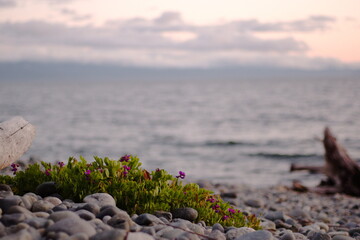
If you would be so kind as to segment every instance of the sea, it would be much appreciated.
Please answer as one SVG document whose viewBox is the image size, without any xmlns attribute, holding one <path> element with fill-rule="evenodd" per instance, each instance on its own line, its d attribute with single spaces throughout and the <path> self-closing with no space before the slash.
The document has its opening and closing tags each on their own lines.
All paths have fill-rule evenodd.
<svg viewBox="0 0 360 240">
<path fill-rule="evenodd" d="M 94 156 L 119 159 L 124 153 L 139 156 L 144 168 L 151 170 L 161 168 L 176 176 L 180 170 L 186 173 L 186 179 L 190 181 L 206 180 L 217 183 L 244 184 L 256 187 L 265 187 L 280 184 L 290 185 L 293 180 L 299 180 L 311 186 L 316 184 L 324 176 L 305 172 L 289 172 L 291 163 L 309 165 L 324 165 L 324 150 L 321 140 L 325 126 L 329 127 L 354 160 L 360 160 L 360 79 L 291 79 L 286 79 L 244 79 L 178 80 L 164 79 L 138 80 L 70 81 L 0 81 L 0 121 L 4 121 L 16 116 L 21 116 L 37 127 L 37 133 L 34 142 L 22 159 L 34 158 L 50 162 L 66 161 L 71 156 L 77 157 L 82 156 L 91 162 Z"/>
</svg>

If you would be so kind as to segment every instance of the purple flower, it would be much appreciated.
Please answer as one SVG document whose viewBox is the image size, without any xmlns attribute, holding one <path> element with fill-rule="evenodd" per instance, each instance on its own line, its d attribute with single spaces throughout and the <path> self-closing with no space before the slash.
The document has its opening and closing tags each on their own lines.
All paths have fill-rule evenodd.
<svg viewBox="0 0 360 240">
<path fill-rule="evenodd" d="M 230 217 L 226 215 L 222 217 L 222 221 L 223 219 L 224 221 L 228 219 Z"/>
<path fill-rule="evenodd" d="M 89 176 L 91 174 L 91 170 L 87 170 L 83 173 L 87 176 Z"/>
<path fill-rule="evenodd" d="M 101 168 L 97 169 L 100 173 L 103 173 L 105 171 Z"/>
<path fill-rule="evenodd" d="M 131 156 L 129 155 L 125 155 L 120 158 L 120 162 L 128 162 L 129 161 Z"/>
<path fill-rule="evenodd" d="M 229 208 L 228 211 L 232 214 L 236 213 L 236 210 L 231 208 Z"/>
<path fill-rule="evenodd" d="M 17 164 L 13 163 L 14 164 L 11 164 L 12 169 L 10 170 L 14 172 L 13 173 L 15 176 L 18 169 L 18 167 L 21 165 Z"/>
<path fill-rule="evenodd" d="M 158 167 L 156 170 L 156 172 L 160 172 L 161 171 Z"/>
<path fill-rule="evenodd" d="M 205 201 L 208 201 L 212 203 L 216 202 L 216 199 L 211 196 L 212 197 L 210 197 Z"/>
<path fill-rule="evenodd" d="M 216 210 L 217 209 L 221 207 L 217 204 L 213 206 L 212 205 L 212 209 Z"/>
<path fill-rule="evenodd" d="M 178 178 L 184 179 L 186 174 L 184 173 L 186 172 L 179 171 L 179 175 L 175 177 Z"/>
<path fill-rule="evenodd" d="M 60 168 L 64 167 L 65 163 L 64 165 L 64 162 L 58 162 L 58 164 L 60 167 Z"/>
<path fill-rule="evenodd" d="M 52 175 L 51 174 L 51 171 L 53 170 L 50 169 L 46 169 L 45 171 L 45 175 L 48 176 Z"/>
<path fill-rule="evenodd" d="M 125 165 L 124 164 L 123 168 L 128 171 L 131 169 L 129 166 Z"/>
</svg>

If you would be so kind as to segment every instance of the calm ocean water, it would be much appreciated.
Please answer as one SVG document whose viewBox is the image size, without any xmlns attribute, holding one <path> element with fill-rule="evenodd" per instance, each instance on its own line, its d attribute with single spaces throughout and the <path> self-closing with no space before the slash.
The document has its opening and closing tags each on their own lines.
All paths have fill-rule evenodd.
<svg viewBox="0 0 360 240">
<path fill-rule="evenodd" d="M 148 81 L 88 82 L 82 81 L 64 82 L 56 81 L 42 82 L 32 81 L 0 82 L 0 122 L 20 114 L 37 127 L 37 136 L 32 146 L 23 158 L 36 156 L 46 161 L 66 161 L 68 157 L 82 155 L 91 160 L 93 155 L 117 159 L 125 153 L 138 155 L 147 169 L 164 168 L 174 175 L 180 170 L 185 172 L 190 180 L 205 179 L 221 182 L 228 182 L 261 186 L 288 183 L 293 179 L 300 179 L 306 182 L 316 182 L 320 176 L 303 173 L 289 173 L 290 163 L 323 164 L 323 148 L 320 142 L 314 140 L 316 136 L 321 137 L 324 126 L 329 126 L 354 159 L 360 159 L 360 81 L 347 79 L 342 81 L 320 79 L 299 81 L 268 79 L 269 80 L 174 81 L 154 80 Z"/>
</svg>

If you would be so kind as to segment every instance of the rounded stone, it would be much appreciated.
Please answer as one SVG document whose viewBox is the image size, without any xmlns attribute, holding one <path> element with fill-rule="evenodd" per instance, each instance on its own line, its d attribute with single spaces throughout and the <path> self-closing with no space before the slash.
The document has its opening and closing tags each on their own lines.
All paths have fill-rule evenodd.
<svg viewBox="0 0 360 240">
<path fill-rule="evenodd" d="M 107 231 L 113 229 L 112 227 L 104 223 L 104 222 L 97 218 L 93 219 L 88 222 L 93 226 L 96 231 L 96 232 L 100 232 Z"/>
<path fill-rule="evenodd" d="M 140 225 L 146 226 L 158 224 L 163 222 L 157 217 L 151 214 L 145 213 L 140 215 L 135 219 L 135 223 L 139 224 Z"/>
<path fill-rule="evenodd" d="M 129 232 L 126 239 L 129 240 L 154 240 L 154 238 L 152 236 L 142 232 Z"/>
<path fill-rule="evenodd" d="M 45 197 L 43 200 L 51 203 L 55 206 L 60 205 L 62 202 L 59 198 L 51 196 L 47 196 L 49 197 Z"/>
<path fill-rule="evenodd" d="M 313 240 L 331 240 L 331 237 L 327 234 L 318 232 L 314 234 L 308 239 Z"/>
<path fill-rule="evenodd" d="M 284 220 L 284 213 L 281 211 L 269 211 L 269 212 L 265 214 L 264 218 L 265 218 L 272 221 L 279 220 L 285 221 Z"/>
<path fill-rule="evenodd" d="M 296 238 L 292 231 L 285 231 L 284 233 L 280 238 L 280 240 L 296 240 Z"/>
<path fill-rule="evenodd" d="M 56 222 L 47 229 L 48 232 L 64 232 L 68 234 L 70 236 L 79 233 L 83 233 L 87 235 L 89 237 L 96 234 L 96 232 L 94 228 L 91 224 L 84 220 L 79 218 L 79 217 L 75 218 L 71 217 L 69 218 L 65 218 Z"/>
<path fill-rule="evenodd" d="M 34 212 L 46 212 L 52 209 L 55 206 L 51 203 L 43 200 L 37 200 L 39 201 L 34 202 L 32 206 L 32 209 L 30 209 Z"/>
<path fill-rule="evenodd" d="M 124 240 L 127 234 L 128 233 L 124 230 L 116 229 L 112 229 L 114 230 L 109 230 L 98 233 L 91 237 L 90 240 L 102 240 L 106 239 L 107 240 Z"/>
<path fill-rule="evenodd" d="M 257 231 L 245 234 L 235 239 L 238 240 L 272 240 L 274 239 L 272 235 L 269 231 L 263 230 L 259 230 Z"/>
<path fill-rule="evenodd" d="M 245 201 L 245 204 L 248 206 L 256 208 L 260 208 L 264 206 L 264 202 L 260 199 L 249 199 Z"/>
<path fill-rule="evenodd" d="M 57 222 L 64 219 L 69 218 L 80 219 L 80 218 L 76 213 L 69 211 L 57 211 L 59 212 L 55 212 L 51 214 L 50 213 L 49 219 L 54 220 L 52 221 Z"/>
<path fill-rule="evenodd" d="M 115 215 L 110 219 L 107 222 L 108 225 L 113 227 L 116 228 L 123 229 L 127 231 L 131 230 L 130 229 L 130 226 L 132 222 L 132 221 L 129 215 L 125 212 L 124 213 L 120 213 Z"/>
<path fill-rule="evenodd" d="M 173 220 L 172 219 L 172 214 L 170 212 L 162 211 L 156 211 L 155 210 L 154 215 L 159 218 L 162 217 L 163 217 L 169 221 Z"/>
<path fill-rule="evenodd" d="M 24 206 L 24 205 L 20 196 L 14 195 L 12 196 L 8 196 L 4 198 L 0 199 L 0 208 L 4 211 L 2 212 L 7 213 L 7 211 L 10 207 L 15 206 Z"/>
<path fill-rule="evenodd" d="M 11 191 L 12 193 L 12 190 L 10 186 L 6 184 L 0 184 L 0 191 Z"/>
<path fill-rule="evenodd" d="M 36 191 L 35 189 L 36 194 L 40 195 L 42 197 L 46 197 L 51 195 L 57 193 L 57 188 L 55 182 L 45 182 L 37 186 Z"/>
<path fill-rule="evenodd" d="M 95 215 L 99 214 L 100 210 L 100 207 L 96 204 L 92 203 L 88 203 L 83 206 L 78 208 L 77 210 L 79 210 L 83 209 L 88 211 L 94 214 Z"/>
<path fill-rule="evenodd" d="M 224 233 L 224 227 L 219 223 L 215 223 L 212 228 L 212 231 L 217 230 L 221 231 L 220 232 Z"/>
<path fill-rule="evenodd" d="M 187 220 L 192 222 L 196 220 L 198 216 L 198 211 L 192 208 L 179 208 L 172 211 L 173 218 L 179 218 Z"/>
<path fill-rule="evenodd" d="M 81 218 L 88 221 L 94 219 L 95 217 L 96 216 L 92 213 L 86 210 L 82 209 L 75 212 L 75 213 Z"/>
<path fill-rule="evenodd" d="M 24 222 L 27 218 L 25 214 L 21 213 L 15 213 L 13 214 L 6 214 L 2 215 L 2 216 L 0 220 L 5 226 L 9 226 L 18 224 L 19 223 Z"/>
<path fill-rule="evenodd" d="M 255 231 L 254 229 L 246 227 L 242 227 L 240 228 L 233 228 L 227 231 L 226 234 L 226 239 L 231 240 L 235 239 L 241 236 Z"/>
<path fill-rule="evenodd" d="M 78 233 L 76 234 L 75 234 L 69 237 L 68 240 L 87 240 L 90 238 L 84 233 Z"/>
<path fill-rule="evenodd" d="M 100 208 L 104 206 L 116 206 L 116 203 L 114 199 L 110 194 L 106 193 L 94 193 L 96 194 L 92 194 L 85 197 L 83 201 L 86 203 L 92 203 L 98 205 Z"/>
<path fill-rule="evenodd" d="M 222 240 L 226 240 L 225 234 L 219 230 L 217 229 L 213 229 L 209 236 L 212 239 Z"/>
<path fill-rule="evenodd" d="M 102 208 L 101 207 L 99 214 L 96 215 L 96 217 L 101 219 L 105 216 L 107 216 L 107 215 L 112 217 L 113 216 L 116 214 L 120 213 L 124 210 L 121 210 L 118 208 L 114 206 L 107 206 Z"/>
</svg>

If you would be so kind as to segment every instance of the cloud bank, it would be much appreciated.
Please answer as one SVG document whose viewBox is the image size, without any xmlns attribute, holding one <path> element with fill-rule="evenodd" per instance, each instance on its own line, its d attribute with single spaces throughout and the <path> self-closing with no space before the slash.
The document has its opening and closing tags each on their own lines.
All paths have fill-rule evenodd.
<svg viewBox="0 0 360 240">
<path fill-rule="evenodd" d="M 63 60 L 120 63 L 118 64 L 166 67 L 187 67 L 191 66 L 202 67 L 230 64 L 234 65 L 247 63 L 276 64 L 280 65 L 293 64 L 299 67 L 314 66 L 314 59 L 309 60 L 305 55 L 309 48 L 305 41 L 291 37 L 291 33 L 298 32 L 305 33 L 330 29 L 337 19 L 327 16 L 312 16 L 294 21 L 284 22 L 261 22 L 255 19 L 234 21 L 215 25 L 197 25 L 186 23 L 179 12 L 166 12 L 156 18 L 152 19 L 136 18 L 124 20 L 112 20 L 101 26 L 84 25 L 80 26 L 71 26 L 64 23 L 40 21 L 16 22 L 0 22 L 0 51 L 4 54 L 0 55 L 0 60 Z M 91 18 L 91 16 L 81 16 L 69 9 L 62 9 L 61 13 L 77 21 Z M 285 37 L 270 38 L 258 37 L 258 33 L 281 33 Z M 328 62 L 334 63 L 334 60 L 322 60 L 318 61 L 321 66 Z"/>
</svg>

